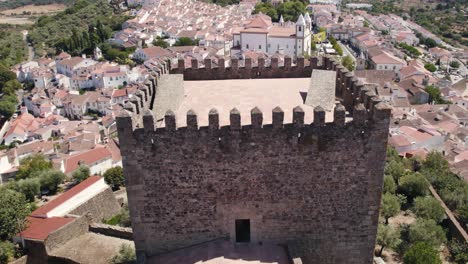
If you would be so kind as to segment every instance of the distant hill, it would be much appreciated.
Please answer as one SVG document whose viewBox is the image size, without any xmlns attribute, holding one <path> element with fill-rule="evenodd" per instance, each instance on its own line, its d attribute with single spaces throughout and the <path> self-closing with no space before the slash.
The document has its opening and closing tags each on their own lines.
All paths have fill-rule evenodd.
<svg viewBox="0 0 468 264">
<path fill-rule="evenodd" d="M 75 0 L 0 0 L 0 10 L 14 9 L 15 8 L 21 7 L 27 5 L 32 5 L 30 4 L 38 5 L 59 4 L 64 4 L 69 5 L 75 2 Z"/>
</svg>

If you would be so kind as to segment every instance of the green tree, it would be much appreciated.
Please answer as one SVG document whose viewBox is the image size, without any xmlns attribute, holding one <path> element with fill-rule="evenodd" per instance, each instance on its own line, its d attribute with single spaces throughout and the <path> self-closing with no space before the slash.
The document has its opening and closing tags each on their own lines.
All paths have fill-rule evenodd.
<svg viewBox="0 0 468 264">
<path fill-rule="evenodd" d="M 390 175 L 385 175 L 384 178 L 383 190 L 384 194 L 387 193 L 394 194 L 396 190 L 397 187 L 395 182 L 392 176 Z"/>
<path fill-rule="evenodd" d="M 341 63 L 342 61 L 342 65 L 350 71 L 354 71 L 355 67 L 355 64 L 354 60 L 350 57 L 352 56 L 346 55 L 348 56 L 343 57 Z"/>
<path fill-rule="evenodd" d="M 454 261 L 458 264 L 464 264 L 468 263 L 468 243 L 466 242 L 462 242 L 455 239 L 454 239 L 449 242 L 448 247 L 452 256 Z"/>
<path fill-rule="evenodd" d="M 0 263 L 9 263 L 14 260 L 15 252 L 15 248 L 14 244 L 9 241 L 0 241 Z"/>
<path fill-rule="evenodd" d="M 40 180 L 37 178 L 33 178 L 29 179 L 23 179 L 18 181 L 16 187 L 17 185 L 17 191 L 23 194 L 28 201 L 30 202 L 34 202 L 35 198 L 36 195 L 40 194 L 40 189 L 41 185 L 40 184 Z"/>
<path fill-rule="evenodd" d="M 450 67 L 457 69 L 460 67 L 460 63 L 458 61 L 454 60 L 453 60 L 449 63 Z"/>
<path fill-rule="evenodd" d="M 72 176 L 76 183 L 79 183 L 87 179 L 90 175 L 90 169 L 87 167 L 83 165 L 81 165 L 77 170 L 72 173 Z"/>
<path fill-rule="evenodd" d="M 277 12 L 277 14 L 279 14 L 283 15 L 284 20 L 287 21 L 291 21 L 296 22 L 300 15 L 305 13 L 306 11 L 306 6 L 303 2 L 299 1 L 287 1 L 289 2 L 284 2 L 281 4 L 276 8 Z"/>
<path fill-rule="evenodd" d="M 422 242 L 418 242 L 411 246 L 405 254 L 403 258 L 403 260 L 404 264 L 440 264 L 442 263 L 438 254 L 437 250 L 434 249 L 434 248 L 427 244 Z"/>
<path fill-rule="evenodd" d="M 421 218 L 427 219 L 431 219 L 437 222 L 441 222 L 445 216 L 445 212 L 443 208 L 437 200 L 431 196 L 427 196 L 423 197 L 418 197 L 414 199 L 414 207 L 413 209 L 416 215 Z"/>
<path fill-rule="evenodd" d="M 388 247 L 391 248 L 396 248 L 401 243 L 400 234 L 399 230 L 393 227 L 392 226 L 379 224 L 378 228 L 377 237 L 377 244 L 381 246 L 380 250 L 379 251 L 378 256 L 382 256 L 382 251 L 383 253 L 384 248 Z"/>
<path fill-rule="evenodd" d="M 268 3 L 259 2 L 255 7 L 254 14 L 262 13 L 267 15 L 271 17 L 273 21 L 278 21 L 279 19 L 277 11 L 272 5 L 273 4 L 266 2 Z"/>
<path fill-rule="evenodd" d="M 442 99 L 440 90 L 437 87 L 430 85 L 425 88 L 426 91 L 429 95 L 429 101 L 438 104 L 445 104 L 446 102 L 446 101 Z"/>
<path fill-rule="evenodd" d="M 428 63 L 424 65 L 425 69 L 431 72 L 435 72 L 437 69 L 437 68 L 434 64 Z"/>
<path fill-rule="evenodd" d="M 12 190 L 6 189 L 1 189 L 0 192 L 0 239 L 4 240 L 9 239 L 16 234 L 24 229 L 26 222 L 26 218 L 31 211 L 29 206 L 24 195 L 18 192 Z"/>
<path fill-rule="evenodd" d="M 385 175 L 389 175 L 393 177 L 396 182 L 398 182 L 401 177 L 405 174 L 405 168 L 402 162 L 400 162 L 396 160 L 391 160 L 389 163 L 388 161 L 385 167 Z"/>
<path fill-rule="evenodd" d="M 158 46 L 164 48 L 168 48 L 169 45 L 168 44 L 165 40 L 164 42 L 164 39 L 158 38 L 154 40 L 153 43 L 154 46 Z"/>
<path fill-rule="evenodd" d="M 407 196 L 409 200 L 410 201 L 419 196 L 425 196 L 428 192 L 429 184 L 423 175 L 419 173 L 410 173 L 400 178 L 399 183 L 399 188 L 398 186 L 399 191 Z"/>
<path fill-rule="evenodd" d="M 7 98 L 11 96 L 4 96 L 4 98 L 0 99 L 0 115 L 7 119 L 8 119 L 15 113 L 17 106 L 17 102 L 7 99 Z M 13 97 L 14 100 L 17 100 L 15 99 L 17 98 Z"/>
<path fill-rule="evenodd" d="M 428 48 L 432 48 L 437 46 L 437 44 L 435 40 L 431 38 L 426 38 L 425 40 L 425 44 Z"/>
<path fill-rule="evenodd" d="M 317 49 L 317 48 L 316 44 L 314 40 L 312 40 L 311 45 L 311 49 L 312 51 L 316 51 Z"/>
<path fill-rule="evenodd" d="M 446 242 L 446 235 L 442 227 L 433 220 L 429 219 L 424 219 L 418 218 L 416 222 L 412 224 L 409 228 L 409 233 L 408 235 L 410 243 L 423 242 L 433 247 L 434 248 L 439 248 L 442 244 Z"/>
<path fill-rule="evenodd" d="M 124 185 L 124 179 L 123 171 L 122 167 L 118 166 L 117 167 L 111 168 L 106 171 L 103 176 L 104 176 L 106 182 L 111 186 L 118 189 L 119 187 Z"/>
<path fill-rule="evenodd" d="M 396 215 L 400 212 L 401 206 L 399 199 L 396 196 L 389 193 L 387 193 L 382 196 L 382 198 L 381 211 L 382 215 L 385 219 L 385 224 L 388 224 L 388 219 Z"/>
<path fill-rule="evenodd" d="M 14 79 L 16 80 L 11 80 L 6 82 L 3 87 L 2 92 L 3 93 L 6 95 L 12 95 L 14 96 L 16 91 L 23 89 L 21 84 L 18 80 Z"/>
<path fill-rule="evenodd" d="M 46 191 L 50 194 L 54 194 L 57 192 L 59 184 L 61 184 L 64 180 L 66 176 L 65 174 L 58 170 L 54 169 L 48 169 L 50 170 L 45 170 L 41 172 L 39 176 L 40 180 L 41 190 Z"/>
<path fill-rule="evenodd" d="M 3 87 L 5 83 L 11 80 L 16 80 L 16 74 L 11 71 L 4 65 L 0 63 L 0 87 Z"/>
<path fill-rule="evenodd" d="M 428 169 L 441 170 L 448 170 L 449 168 L 449 164 L 448 162 L 440 152 L 435 151 L 431 151 L 427 156 L 423 163 L 423 165 L 424 169 Z"/>
<path fill-rule="evenodd" d="M 181 37 L 175 42 L 174 46 L 194 46 L 198 45 L 197 41 L 190 39 L 192 38 L 185 37 Z"/>
<path fill-rule="evenodd" d="M 46 157 L 41 154 L 36 154 L 27 157 L 21 160 L 20 163 L 16 177 L 17 180 L 21 179 L 25 179 L 31 177 L 37 176 L 40 172 L 52 168 L 52 163 L 51 161 L 46 159 Z"/>
<path fill-rule="evenodd" d="M 111 261 L 112 264 L 123 264 L 136 263 L 136 256 L 135 249 L 130 245 L 126 244 L 122 244 L 119 251 L 118 255 L 114 256 Z"/>
</svg>

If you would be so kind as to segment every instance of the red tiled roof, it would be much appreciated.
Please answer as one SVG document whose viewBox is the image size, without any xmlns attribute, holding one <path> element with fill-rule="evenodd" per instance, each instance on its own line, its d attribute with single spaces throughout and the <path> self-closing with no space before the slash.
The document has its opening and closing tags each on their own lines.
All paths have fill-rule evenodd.
<svg viewBox="0 0 468 264">
<path fill-rule="evenodd" d="M 84 163 L 84 165 L 88 165 L 104 159 L 107 158 L 111 158 L 111 154 L 109 150 L 105 148 L 96 148 L 91 150 L 71 156 L 65 160 L 65 173 L 67 174 L 74 171 L 74 170 L 78 169 L 80 161 Z"/>
<path fill-rule="evenodd" d="M 75 220 L 75 218 L 56 217 L 48 218 L 27 217 L 28 227 L 23 231 L 19 235 L 24 238 L 30 239 L 41 240 L 45 240 L 49 234 L 59 229 L 69 223 Z"/>
<path fill-rule="evenodd" d="M 128 95 L 127 93 L 127 89 L 117 89 L 113 90 L 113 92 L 112 97 L 114 98 L 119 97 L 123 97 Z"/>
<path fill-rule="evenodd" d="M 31 213 L 31 216 L 36 217 L 46 217 L 47 213 L 48 213 L 57 207 L 73 197 L 79 193 L 92 185 L 101 179 L 103 177 L 97 176 L 91 176 L 85 180 L 59 196 L 53 200 L 42 206 Z"/>
</svg>

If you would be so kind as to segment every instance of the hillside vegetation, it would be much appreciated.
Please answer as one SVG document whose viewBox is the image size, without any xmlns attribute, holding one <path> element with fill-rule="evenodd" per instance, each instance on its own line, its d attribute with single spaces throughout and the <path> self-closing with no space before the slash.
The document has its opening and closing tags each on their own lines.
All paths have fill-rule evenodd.
<svg viewBox="0 0 468 264">
<path fill-rule="evenodd" d="M 64 11 L 52 16 L 42 16 L 38 19 L 28 37 L 28 39 L 33 45 L 38 56 L 49 55 L 54 55 L 60 51 L 65 51 L 69 52 L 73 55 L 79 55 L 82 53 L 91 54 L 94 48 L 99 44 L 110 37 L 113 31 L 120 30 L 123 22 L 130 18 L 121 14 L 110 5 L 107 0 L 78 0 L 73 6 L 68 8 Z"/>
<path fill-rule="evenodd" d="M 26 49 L 25 44 L 22 38 L 23 38 L 20 27 L 5 25 L 1 25 L 0 30 L 0 64 L 9 67 L 16 64 L 21 62 L 25 59 L 26 55 Z"/>
</svg>

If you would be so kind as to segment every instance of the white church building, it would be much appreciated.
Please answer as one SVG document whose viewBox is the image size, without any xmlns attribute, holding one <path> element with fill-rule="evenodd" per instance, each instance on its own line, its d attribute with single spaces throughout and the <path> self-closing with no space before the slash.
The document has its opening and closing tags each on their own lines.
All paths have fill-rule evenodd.
<svg viewBox="0 0 468 264">
<path fill-rule="evenodd" d="M 270 17 L 262 14 L 259 15 L 249 21 L 241 28 L 233 32 L 233 48 L 231 52 L 232 55 L 240 51 L 251 51 L 262 52 L 271 55 L 278 53 L 293 57 L 302 56 L 307 54 L 311 54 L 312 29 L 312 21 L 308 13 L 304 15 L 300 15 L 296 23 L 285 23 L 282 16 L 278 24 L 273 24 Z"/>
</svg>

